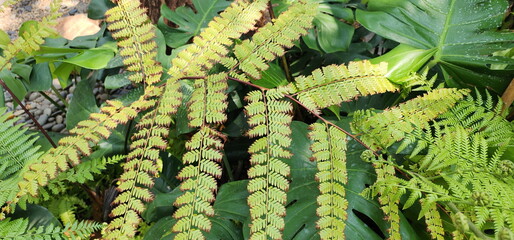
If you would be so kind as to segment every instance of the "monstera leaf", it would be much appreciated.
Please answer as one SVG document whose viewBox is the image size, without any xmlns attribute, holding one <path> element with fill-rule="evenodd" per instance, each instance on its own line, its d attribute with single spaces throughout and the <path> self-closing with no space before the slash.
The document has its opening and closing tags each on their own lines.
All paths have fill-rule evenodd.
<svg viewBox="0 0 514 240">
<path fill-rule="evenodd" d="M 477 86 L 490 88 L 501 94 L 514 75 L 512 71 L 490 69 L 490 64 L 514 64 L 514 60 L 507 57 L 493 56 L 494 52 L 514 47 L 514 33 L 496 30 L 501 24 L 509 2 L 505 0 L 493 0 L 489 1 L 477 0 L 462 1 L 458 0 L 441 0 L 437 1 L 419 0 L 368 0 L 368 11 L 357 10 L 356 15 L 357 20 L 367 29 L 385 37 L 426 52 L 426 54 L 420 53 L 420 55 L 432 55 L 432 58 L 422 58 L 428 63 L 428 67 L 438 66 L 442 71 L 446 81 L 451 86 Z M 419 64 L 419 62 L 412 61 L 411 65 Z M 413 51 L 412 48 L 405 51 Z M 396 54 L 403 54 L 396 51 Z"/>
<path fill-rule="evenodd" d="M 174 11 L 170 10 L 164 3 L 161 8 L 161 13 L 163 17 L 178 25 L 178 28 L 172 28 L 166 25 L 162 16 L 158 23 L 158 26 L 165 36 L 166 42 L 170 47 L 175 48 L 182 46 L 188 42 L 190 38 L 199 34 L 202 28 L 206 27 L 209 22 L 220 12 L 230 5 L 230 1 L 222 0 L 212 0 L 208 1 L 200 0 L 192 0 L 196 12 L 188 7 L 179 7 Z"/>
</svg>

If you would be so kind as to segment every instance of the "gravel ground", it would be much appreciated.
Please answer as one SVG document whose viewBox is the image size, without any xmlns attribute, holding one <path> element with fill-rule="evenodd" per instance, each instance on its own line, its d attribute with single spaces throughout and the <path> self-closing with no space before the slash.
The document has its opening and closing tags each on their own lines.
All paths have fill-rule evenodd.
<svg viewBox="0 0 514 240">
<path fill-rule="evenodd" d="M 49 4 L 50 0 L 38 0 L 34 1 L 28 0 L 21 0 L 12 6 L 0 9 L 0 28 L 8 33 L 11 38 L 16 38 L 18 29 L 22 23 L 28 20 L 38 20 L 45 16 L 49 11 Z M 66 133 L 65 123 L 66 117 L 64 112 L 38 92 L 34 92 L 27 95 L 22 102 L 29 110 L 44 129 L 48 131 Z M 88 4 L 90 0 L 63 0 L 61 10 L 64 16 L 68 16 L 81 13 L 86 13 Z M 33 130 L 37 130 L 33 122 L 19 105 L 13 110 L 13 101 L 11 96 L 6 92 L 4 92 L 7 107 L 9 111 L 13 111 L 15 116 L 19 117 L 17 124 L 25 123 L 25 126 Z M 103 102 L 109 97 L 101 85 L 98 83 L 94 89 L 98 102 Z M 59 89 L 59 94 L 69 102 L 73 96 L 74 86 L 64 89 Z M 53 91 L 49 91 L 44 94 L 46 94 L 60 106 L 64 105 Z M 60 87 L 58 83 L 53 85 L 57 88 Z"/>
<path fill-rule="evenodd" d="M 17 32 L 22 23 L 28 20 L 39 20 L 49 13 L 49 8 L 50 0 L 21 0 L 11 6 L 0 9 L 0 29 L 5 31 L 13 38 L 17 37 Z M 86 13 L 88 4 L 89 4 L 90 0 L 62 0 L 60 12 L 62 12 L 64 16 L 74 15 L 78 13 Z"/>
</svg>

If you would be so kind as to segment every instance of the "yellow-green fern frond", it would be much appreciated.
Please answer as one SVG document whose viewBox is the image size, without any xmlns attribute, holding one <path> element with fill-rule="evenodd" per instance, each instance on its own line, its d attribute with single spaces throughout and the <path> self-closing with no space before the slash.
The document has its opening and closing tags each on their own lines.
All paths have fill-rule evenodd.
<svg viewBox="0 0 514 240">
<path fill-rule="evenodd" d="M 215 17 L 201 33 L 201 34 L 193 39 L 193 44 L 179 53 L 177 57 L 172 60 L 172 66 L 167 73 L 171 76 L 167 81 L 166 88 L 162 97 L 165 104 L 159 105 L 159 114 L 173 114 L 181 103 L 181 97 L 179 80 L 184 77 L 191 76 L 205 76 L 215 64 L 221 61 L 229 52 L 228 47 L 233 44 L 233 39 L 237 39 L 244 33 L 254 28 L 255 24 L 262 14 L 261 12 L 267 7 L 267 1 L 263 0 L 258 0 L 251 2 L 247 0 L 235 1 L 218 17 Z"/>
<path fill-rule="evenodd" d="M 238 67 L 240 71 L 256 79 L 260 78 L 260 72 L 265 70 L 269 67 L 266 63 L 276 58 L 276 56 L 281 56 L 285 54 L 284 48 L 289 48 L 293 46 L 295 41 L 301 36 L 307 34 L 307 30 L 312 25 L 312 21 L 317 12 L 317 8 L 318 4 L 314 1 L 305 1 L 301 0 L 296 2 L 289 7 L 287 11 L 283 12 L 279 17 L 268 23 L 253 35 L 251 40 L 245 40 L 234 47 L 235 59 L 226 59 L 222 62 L 228 69 L 235 69 Z M 230 76 L 246 80 L 245 76 L 235 71 L 231 71 Z"/>
<path fill-rule="evenodd" d="M 291 154 L 287 149 L 291 143 L 290 135 L 291 133 L 290 125 L 292 120 L 292 103 L 280 99 L 285 94 L 275 89 L 264 93 L 260 91 L 254 91 L 249 93 L 246 98 L 249 104 L 244 108 L 249 117 L 248 122 L 252 128 L 247 132 L 250 137 L 260 137 L 250 146 L 248 151 L 251 155 L 250 161 L 253 165 L 248 171 L 248 176 L 250 180 L 247 187 L 250 194 L 248 198 L 248 204 L 250 208 L 251 223 L 250 228 L 250 239 L 281 239 L 284 226 L 284 217 L 286 213 L 285 204 L 287 199 L 286 192 L 289 186 L 287 178 L 290 172 L 289 166 L 284 161 L 290 158 Z"/>
<path fill-rule="evenodd" d="M 427 203 L 425 204 L 426 200 L 424 199 L 420 201 L 424 208 L 428 209 L 424 212 L 425 221 L 427 225 L 427 228 L 432 238 L 433 239 L 440 240 L 444 240 L 444 231 L 442 219 L 440 215 L 439 211 L 435 202 Z"/>
<path fill-rule="evenodd" d="M 318 205 L 317 214 L 320 218 L 317 222 L 317 226 L 320 231 L 320 235 L 321 239 L 344 239 L 345 222 L 347 217 L 346 211 L 348 203 L 345 197 L 345 184 L 347 183 L 346 160 L 346 134 L 332 126 L 320 123 L 315 123 L 310 126 L 311 130 L 309 136 L 313 141 L 311 147 L 313 159 L 317 162 L 318 171 L 315 177 L 319 183 L 320 194 L 317 199 Z"/>
<path fill-rule="evenodd" d="M 50 14 L 44 17 L 36 26 L 32 26 L 27 29 L 20 37 L 10 43 L 3 51 L 3 56 L 0 56 L 0 71 L 11 68 L 11 62 L 18 54 L 22 53 L 30 55 L 33 52 L 39 50 L 41 44 L 44 43 L 44 38 L 48 37 L 57 32 L 51 27 L 57 24 L 56 19 L 62 14 L 58 11 L 61 5 L 61 0 L 55 0 L 50 2 Z"/>
<path fill-rule="evenodd" d="M 401 239 L 400 230 L 400 222 L 399 207 L 400 197 L 405 193 L 399 188 L 394 185 L 399 181 L 395 174 L 395 169 L 393 165 L 386 164 L 379 161 L 373 162 L 377 176 L 376 187 L 375 191 L 379 194 L 379 200 L 382 209 L 385 215 L 386 220 L 390 223 L 390 228 L 388 229 L 389 237 L 388 239 L 394 240 Z"/>
<path fill-rule="evenodd" d="M 189 104 L 188 110 L 189 126 L 194 127 L 200 127 L 206 124 L 218 124 L 223 122 L 227 119 L 225 111 L 228 107 L 226 98 L 228 97 L 225 92 L 228 87 L 227 81 L 228 75 L 225 73 L 221 73 L 217 74 L 211 75 L 204 79 L 195 80 L 194 87 L 194 91 L 188 104 Z"/>
<path fill-rule="evenodd" d="M 221 133 L 207 127 L 203 127 L 185 144 L 188 151 L 183 157 L 183 161 L 186 165 L 177 176 L 182 181 L 180 188 L 184 193 L 176 199 L 174 205 L 179 207 L 174 214 L 174 218 L 178 219 L 172 230 L 178 233 L 175 238 L 176 240 L 199 239 L 204 239 L 202 231 L 210 231 L 211 227 L 211 223 L 207 216 L 214 216 L 214 210 L 210 204 L 215 200 L 214 192 L 217 188 L 217 184 L 215 178 L 221 177 L 222 169 L 218 163 L 222 158 L 222 152 L 223 144 L 220 138 Z"/>
<path fill-rule="evenodd" d="M 318 113 L 320 109 L 335 105 L 339 105 L 343 102 L 350 101 L 360 96 L 364 96 L 387 92 L 391 92 L 400 91 L 399 87 L 388 80 L 385 76 L 387 72 L 387 64 L 383 63 L 375 65 L 367 61 L 361 61 L 357 62 L 350 62 L 347 67 L 343 65 L 332 65 L 314 70 L 310 76 L 300 76 L 295 79 L 294 87 L 296 87 L 297 91 L 296 95 L 299 101 L 311 110 Z"/>
<path fill-rule="evenodd" d="M 128 78 L 132 81 L 138 83 L 142 81 L 149 85 L 155 84 L 159 81 L 162 74 L 162 68 L 159 63 L 155 60 L 157 53 L 157 45 L 153 39 L 155 38 L 154 27 L 145 13 L 145 10 L 140 7 L 139 1 L 123 0 L 119 0 L 117 6 L 109 9 L 106 13 L 109 30 L 113 31 L 112 36 L 118 40 L 118 45 L 120 48 L 119 54 L 124 58 L 123 61 L 129 71 L 134 72 Z"/>
<path fill-rule="evenodd" d="M 457 103 L 457 101 L 463 98 L 469 91 L 465 89 L 454 89 L 445 88 L 434 90 L 424 95 L 408 101 L 397 106 L 386 110 L 380 113 L 374 113 L 370 111 L 357 112 L 353 122 L 352 127 L 355 133 L 366 133 L 360 138 L 364 143 L 375 149 L 385 149 L 394 143 L 403 139 L 407 133 L 411 133 L 416 129 L 425 129 L 429 126 L 429 122 L 448 110 Z"/>
<path fill-rule="evenodd" d="M 23 172 L 23 179 L 18 182 L 18 192 L 15 197 L 10 200 L 10 206 L 5 206 L 2 210 L 5 212 L 10 212 L 12 207 L 28 194 L 36 197 L 40 186 L 46 186 L 50 180 L 56 178 L 59 172 L 66 171 L 72 166 L 79 164 L 81 157 L 88 156 L 92 152 L 91 147 L 98 143 L 101 139 L 105 139 L 109 137 L 113 128 L 120 124 L 126 123 L 128 119 L 133 118 L 137 115 L 137 111 L 131 108 L 123 106 L 121 102 L 117 101 L 107 101 L 107 105 L 101 108 L 101 112 L 91 114 L 90 119 L 79 122 L 75 128 L 69 131 L 72 135 L 61 139 L 57 148 L 51 149 L 40 158 L 29 165 Z M 142 100 L 140 104 L 135 104 L 138 108 L 146 106 Z"/>
</svg>

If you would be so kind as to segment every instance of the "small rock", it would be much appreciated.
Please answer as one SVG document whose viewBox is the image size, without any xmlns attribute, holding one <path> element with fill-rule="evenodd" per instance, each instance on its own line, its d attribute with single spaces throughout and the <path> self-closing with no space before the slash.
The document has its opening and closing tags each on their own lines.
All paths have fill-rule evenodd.
<svg viewBox="0 0 514 240">
<path fill-rule="evenodd" d="M 42 114 L 38 119 L 37 121 L 42 125 L 46 124 L 46 123 L 48 120 L 48 115 L 46 114 Z"/>
<path fill-rule="evenodd" d="M 55 117 L 50 117 L 49 116 L 48 121 L 51 122 L 55 121 Z"/>
<path fill-rule="evenodd" d="M 72 93 L 71 93 L 67 95 L 66 100 L 69 101 L 72 99 L 73 95 Z"/>
<path fill-rule="evenodd" d="M 12 102 L 8 102 L 4 104 L 6 105 L 5 106 L 11 109 L 13 108 L 13 103 Z"/>
<path fill-rule="evenodd" d="M 79 11 L 75 8 L 73 9 L 71 9 L 68 13 L 69 15 L 73 15 L 77 13 Z"/>
<path fill-rule="evenodd" d="M 40 102 L 44 101 L 45 98 L 42 96 L 40 96 L 36 98 L 35 101 L 35 102 L 42 103 Z"/>
<path fill-rule="evenodd" d="M 24 7 L 25 11 L 30 12 L 32 11 L 32 6 L 29 5 Z"/>
<path fill-rule="evenodd" d="M 104 93 L 105 94 L 101 94 L 98 96 L 99 100 L 104 101 L 108 99 L 108 94 Z"/>
<path fill-rule="evenodd" d="M 24 110 L 18 110 L 14 112 L 15 117 L 16 116 L 19 116 L 23 114 L 24 112 Z"/>
<path fill-rule="evenodd" d="M 65 91 L 61 91 L 60 94 L 64 99 L 66 97 L 68 93 Z"/>
<path fill-rule="evenodd" d="M 43 110 L 39 109 L 38 109 L 34 111 L 34 115 L 41 115 L 43 112 Z"/>
<path fill-rule="evenodd" d="M 43 113 L 47 115 L 51 115 L 52 111 L 50 107 L 49 109 L 48 107 L 44 109 L 43 112 Z"/>
<path fill-rule="evenodd" d="M 69 92 L 72 93 L 75 89 L 76 88 L 75 85 L 73 85 L 69 88 Z"/>
<path fill-rule="evenodd" d="M 28 124 L 33 124 L 33 120 L 31 119 L 28 120 L 24 122 Z"/>
<path fill-rule="evenodd" d="M 54 125 L 51 129 L 53 131 L 58 132 L 64 129 L 65 128 L 64 124 L 58 124 Z"/>
<path fill-rule="evenodd" d="M 32 93 L 29 97 L 29 101 L 33 101 L 37 99 L 38 98 L 38 94 L 34 93 Z"/>
<path fill-rule="evenodd" d="M 49 128 L 53 128 L 51 127 L 55 125 L 52 123 L 48 123 L 42 126 L 42 128 L 46 130 L 51 129 Z"/>
<path fill-rule="evenodd" d="M 47 106 L 50 106 L 51 104 L 51 102 L 47 99 L 43 100 L 44 101 L 40 104 Z"/>
<path fill-rule="evenodd" d="M 94 88 L 93 91 L 93 95 L 95 95 L 99 92 L 99 88 Z"/>
<path fill-rule="evenodd" d="M 55 121 L 56 119 L 56 123 L 58 124 L 62 124 L 64 120 L 63 116 L 59 115 L 57 115 Z"/>
</svg>

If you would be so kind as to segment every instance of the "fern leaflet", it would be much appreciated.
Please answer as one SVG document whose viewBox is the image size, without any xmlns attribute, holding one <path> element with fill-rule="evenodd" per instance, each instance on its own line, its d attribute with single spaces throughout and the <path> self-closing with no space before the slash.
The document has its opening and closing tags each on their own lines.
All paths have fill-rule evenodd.
<svg viewBox="0 0 514 240">
<path fill-rule="evenodd" d="M 248 204 L 250 208 L 251 223 L 250 228 L 250 239 L 281 239 L 282 235 L 281 231 L 284 227 L 285 205 L 287 198 L 286 194 L 289 184 L 287 178 L 290 172 L 288 164 L 284 161 L 291 157 L 291 153 L 287 149 L 291 143 L 290 135 L 291 133 L 290 125 L 292 120 L 292 104 L 281 99 L 284 93 L 276 89 L 265 92 L 257 91 L 250 92 L 246 98 L 249 104 L 244 108 L 249 117 L 248 122 L 251 127 L 247 134 L 251 137 L 260 137 L 250 146 L 248 151 L 251 155 L 250 161 L 253 165 L 248 171 L 248 175 L 250 179 L 247 187 L 250 194 L 248 198 Z"/>
<path fill-rule="evenodd" d="M 320 218 L 317 222 L 317 226 L 320 231 L 320 235 L 321 239 L 344 239 L 345 221 L 347 217 L 346 211 L 348 203 L 345 197 L 345 184 L 347 183 L 346 160 L 346 135 L 335 127 L 320 123 L 310 125 L 311 131 L 309 135 L 313 141 L 311 148 L 313 155 L 313 159 L 317 161 L 318 172 L 315 177 L 319 182 L 320 194 L 317 199 L 318 205 L 317 214 Z"/>
</svg>

